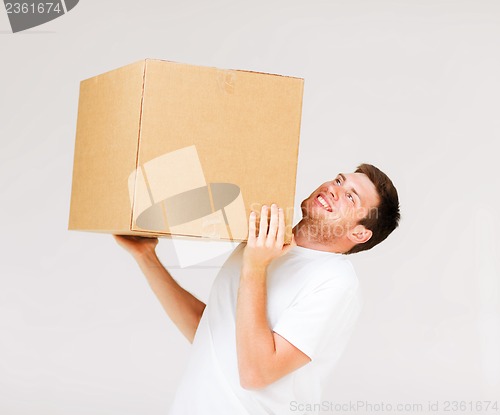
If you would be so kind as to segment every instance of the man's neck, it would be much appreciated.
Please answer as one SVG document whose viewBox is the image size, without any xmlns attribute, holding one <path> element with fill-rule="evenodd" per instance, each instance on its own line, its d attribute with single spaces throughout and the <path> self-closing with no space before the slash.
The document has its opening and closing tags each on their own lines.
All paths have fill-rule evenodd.
<svg viewBox="0 0 500 415">
<path fill-rule="evenodd" d="M 335 238 L 331 240 L 327 243 L 320 241 L 313 237 L 309 231 L 307 223 L 306 224 L 303 218 L 293 229 L 294 238 L 297 245 L 302 247 L 315 250 L 322 251 L 337 253 L 344 253 L 348 251 L 351 247 L 346 247 L 342 240 Z"/>
</svg>

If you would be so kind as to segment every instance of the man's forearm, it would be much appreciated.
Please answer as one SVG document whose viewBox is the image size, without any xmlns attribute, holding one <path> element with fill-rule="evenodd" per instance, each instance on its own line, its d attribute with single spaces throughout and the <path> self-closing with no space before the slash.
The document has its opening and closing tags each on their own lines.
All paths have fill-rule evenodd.
<svg viewBox="0 0 500 415">
<path fill-rule="evenodd" d="M 275 343 L 272 331 L 267 320 L 267 305 L 266 268 L 253 269 L 243 268 L 241 272 L 237 304 L 236 321 L 236 337 L 240 380 L 243 387 L 252 388 L 258 388 L 267 384 L 267 372 L 275 351 Z"/>
<path fill-rule="evenodd" d="M 192 343 L 201 317 L 206 305 L 180 286 L 163 266 L 154 252 L 149 252 L 135 258 L 142 271 L 146 277 L 149 284 L 164 309 L 172 321 L 189 341 Z"/>
</svg>

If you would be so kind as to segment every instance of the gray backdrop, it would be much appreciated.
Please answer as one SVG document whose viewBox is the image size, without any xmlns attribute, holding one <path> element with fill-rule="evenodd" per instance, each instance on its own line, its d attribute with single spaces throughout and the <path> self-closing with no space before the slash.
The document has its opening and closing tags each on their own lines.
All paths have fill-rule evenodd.
<svg viewBox="0 0 500 415">
<path fill-rule="evenodd" d="M 364 291 L 365 305 L 357 330 L 328 387 L 326 400 L 341 403 L 362 401 L 393 406 L 394 413 L 412 413 L 409 407 L 396 409 L 396 403 L 424 405 L 414 413 L 433 413 L 427 403 L 438 401 L 440 413 L 448 401 L 500 400 L 500 315 L 498 186 L 497 153 L 494 149 L 500 133 L 500 2 L 495 0 L 439 0 L 261 1 L 83 0 L 65 16 L 24 32 L 12 34 L 4 8 L 0 8 L 0 210 L 1 214 L 0 329 L 0 414 L 19 414 L 165 414 L 187 361 L 190 346 L 167 319 L 132 259 L 106 235 L 67 231 L 79 81 L 146 57 L 202 65 L 285 74 L 306 78 L 295 207 L 319 184 L 341 171 L 352 171 L 361 161 L 376 164 L 393 178 L 399 190 L 403 217 L 400 229 L 381 246 L 353 258 Z M 182 284 L 204 300 L 224 255 L 189 268 L 179 268 L 170 240 L 160 241 L 160 257 Z M 202 243 L 191 250 L 203 251 Z"/>
</svg>

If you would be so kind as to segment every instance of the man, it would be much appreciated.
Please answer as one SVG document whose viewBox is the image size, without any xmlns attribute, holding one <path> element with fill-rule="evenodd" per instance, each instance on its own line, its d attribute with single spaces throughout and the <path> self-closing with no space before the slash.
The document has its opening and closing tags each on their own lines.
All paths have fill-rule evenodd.
<svg viewBox="0 0 500 415">
<path fill-rule="evenodd" d="M 323 384 L 345 346 L 359 311 L 357 297 L 358 281 L 346 254 L 367 250 L 384 240 L 398 225 L 400 215 L 397 191 L 389 178 L 374 166 L 362 163 L 354 173 L 340 174 L 333 180 L 323 184 L 301 203 L 303 217 L 293 230 L 294 237 L 290 245 L 284 245 L 285 226 L 283 210 L 275 205 L 262 207 L 259 225 L 254 211 L 250 214 L 248 242 L 238 246 L 221 269 L 214 283 L 206 305 L 179 286 L 161 264 L 155 253 L 156 239 L 114 236 L 118 242 L 133 255 L 170 318 L 193 345 L 192 356 L 171 409 L 171 415 L 222 414 L 276 414 L 295 413 L 307 404 L 320 403 Z"/>
</svg>

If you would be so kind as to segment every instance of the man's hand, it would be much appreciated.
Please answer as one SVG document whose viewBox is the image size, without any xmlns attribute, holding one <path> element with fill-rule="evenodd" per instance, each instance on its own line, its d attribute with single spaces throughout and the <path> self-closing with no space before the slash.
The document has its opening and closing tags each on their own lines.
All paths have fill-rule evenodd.
<svg viewBox="0 0 500 415">
<path fill-rule="evenodd" d="M 290 245 L 284 246 L 284 239 L 286 228 L 283 209 L 279 208 L 274 203 L 270 209 L 267 205 L 262 206 L 258 234 L 256 227 L 256 216 L 255 212 L 251 212 L 249 219 L 249 228 L 248 241 L 244 251 L 243 260 L 243 268 L 266 269 L 271 261 L 287 253 L 295 244 L 293 237 Z M 269 210 L 271 214 L 270 220 L 268 225 Z"/>
<path fill-rule="evenodd" d="M 121 246 L 127 251 L 136 259 L 138 259 L 145 254 L 154 253 L 156 247 L 158 243 L 158 238 L 143 237 L 135 236 L 127 236 L 113 235 L 114 238 L 118 243 Z"/>
</svg>

